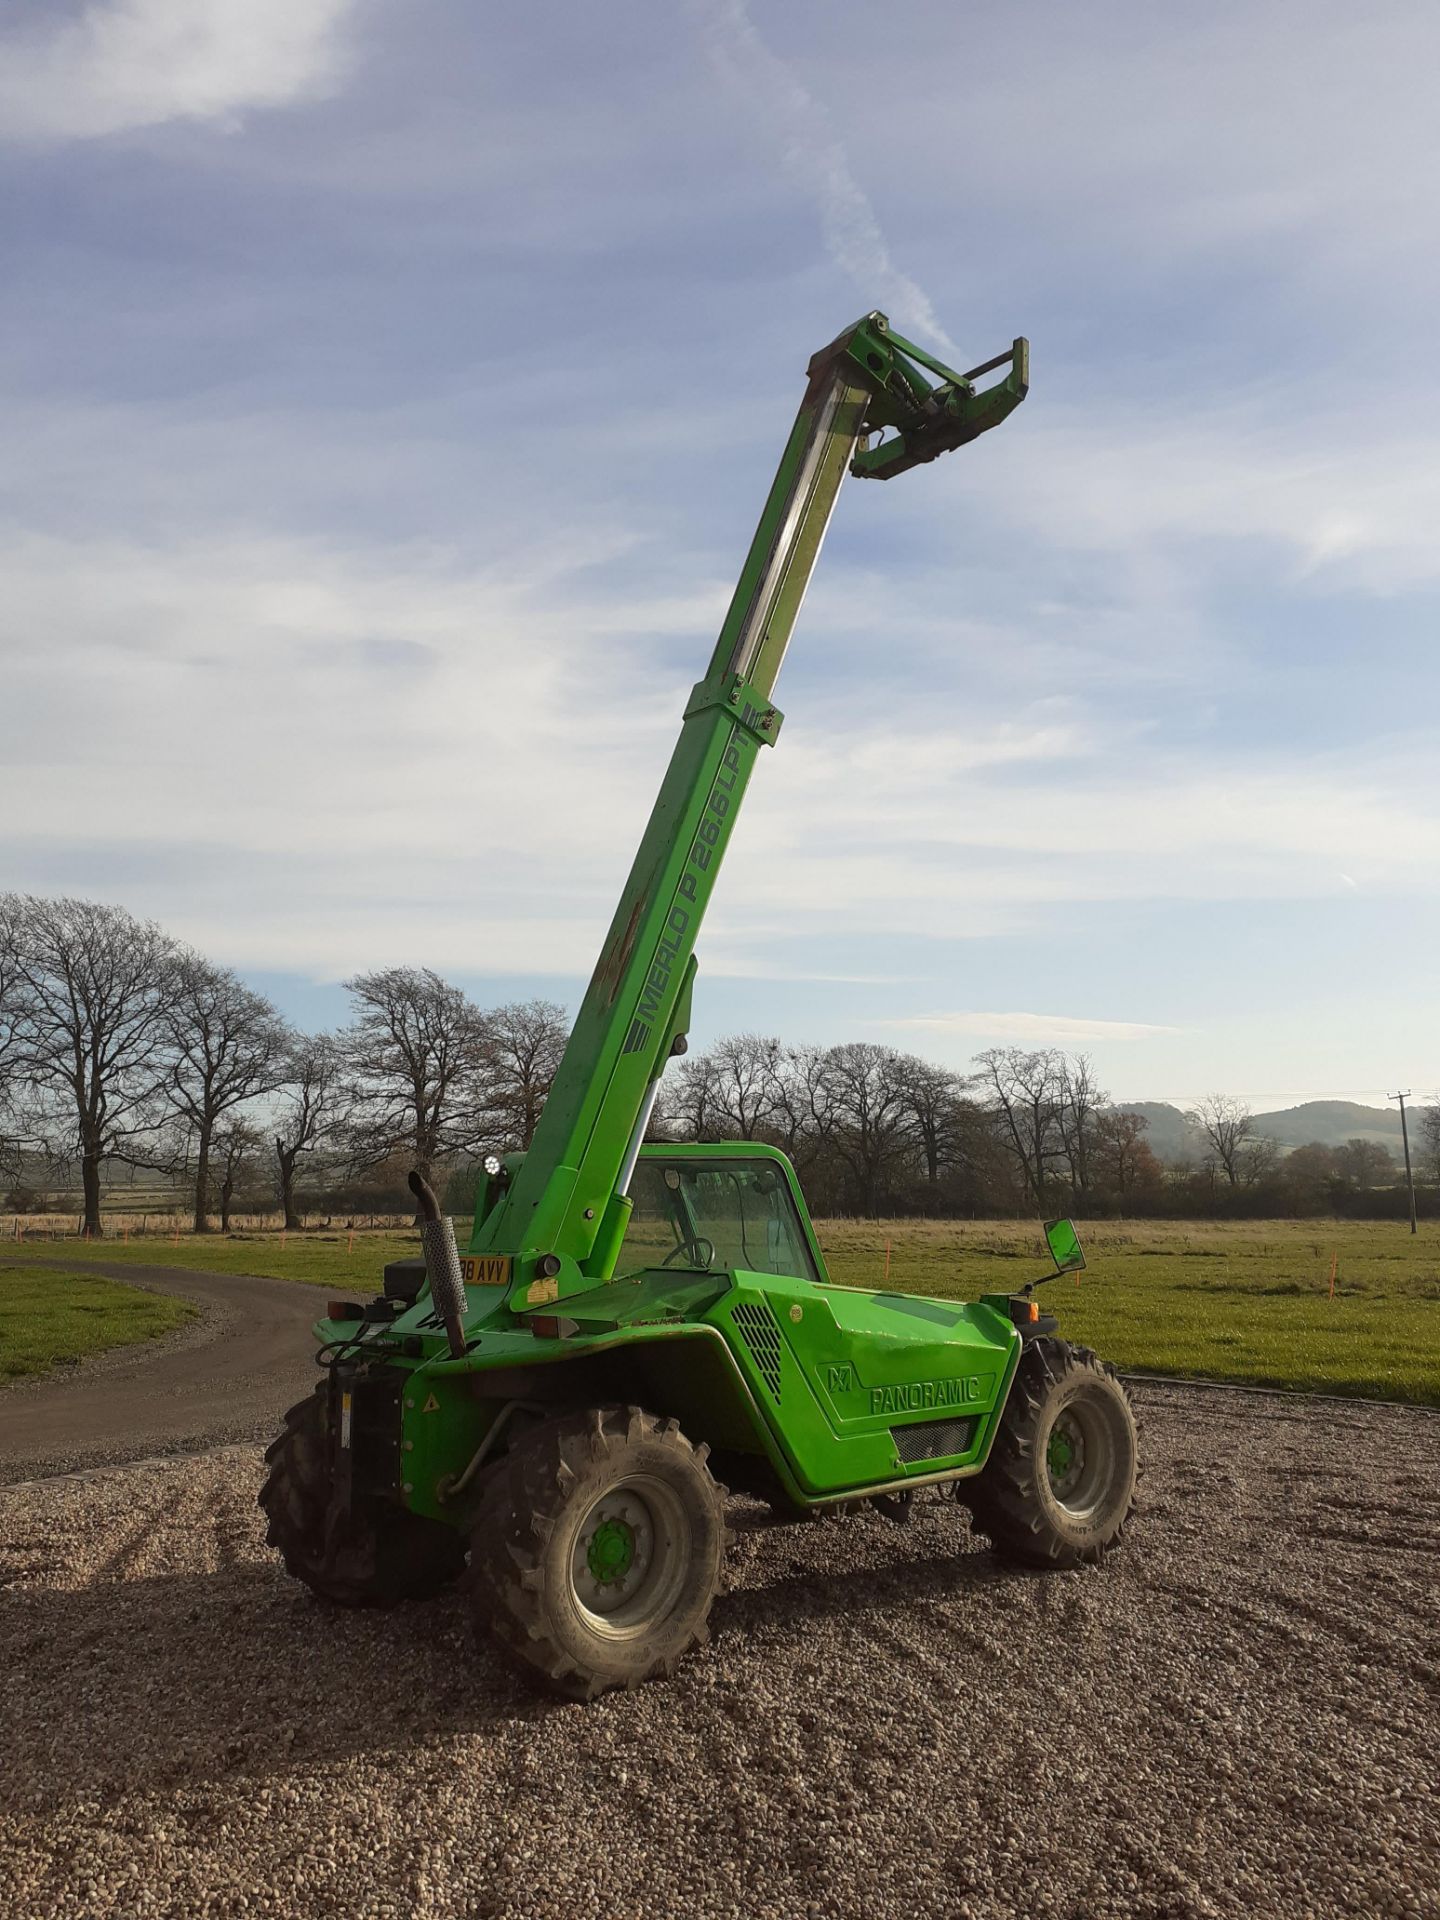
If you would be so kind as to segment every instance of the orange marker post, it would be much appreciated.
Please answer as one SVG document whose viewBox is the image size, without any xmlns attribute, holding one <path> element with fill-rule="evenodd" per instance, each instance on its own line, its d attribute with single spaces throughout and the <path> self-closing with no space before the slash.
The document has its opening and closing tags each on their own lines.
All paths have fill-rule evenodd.
<svg viewBox="0 0 1440 1920">
<path fill-rule="evenodd" d="M 888 1286 L 890 1272 L 891 1248 L 891 1241 L 887 1239 L 885 1250 L 885 1257 L 884 1280 Z"/>
<path fill-rule="evenodd" d="M 1329 1299 L 1333 1301 L 1335 1293 L 1335 1287 L 1338 1262 L 1338 1249 L 1332 1252 L 1332 1261 L 1329 1284 Z"/>
</svg>

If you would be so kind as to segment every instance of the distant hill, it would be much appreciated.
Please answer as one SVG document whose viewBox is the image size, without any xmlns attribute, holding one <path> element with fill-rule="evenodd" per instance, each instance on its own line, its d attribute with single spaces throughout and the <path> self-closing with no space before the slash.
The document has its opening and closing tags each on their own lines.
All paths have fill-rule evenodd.
<svg viewBox="0 0 1440 1920">
<path fill-rule="evenodd" d="M 1398 1159 L 1402 1151 L 1399 1110 L 1385 1110 L 1349 1101 L 1317 1100 L 1284 1110 L 1254 1114 L 1255 1133 L 1274 1139 L 1285 1151 L 1314 1142 L 1335 1148 L 1356 1137 L 1383 1146 Z M 1187 1123 L 1182 1111 L 1169 1103 L 1129 1102 L 1120 1104 L 1120 1111 L 1142 1115 L 1148 1122 L 1146 1141 L 1158 1158 L 1167 1163 L 1199 1160 L 1204 1145 Z"/>
<path fill-rule="evenodd" d="M 1314 1142 L 1337 1147 L 1356 1137 L 1384 1146 L 1398 1157 L 1403 1147 L 1399 1110 L 1380 1109 L 1348 1101 L 1324 1100 L 1304 1103 L 1294 1108 L 1255 1116 L 1256 1131 L 1274 1139 L 1287 1149 Z"/>
<path fill-rule="evenodd" d="M 1148 1124 L 1144 1138 L 1146 1143 L 1159 1160 L 1168 1164 L 1199 1160 L 1202 1144 L 1189 1126 L 1182 1111 L 1171 1104 L 1152 1102 L 1120 1103 L 1119 1111 L 1144 1117 Z"/>
</svg>

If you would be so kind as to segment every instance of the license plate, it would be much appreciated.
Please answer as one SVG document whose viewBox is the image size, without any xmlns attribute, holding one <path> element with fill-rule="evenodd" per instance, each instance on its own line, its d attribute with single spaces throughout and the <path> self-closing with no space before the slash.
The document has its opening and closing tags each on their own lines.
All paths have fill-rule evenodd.
<svg viewBox="0 0 1440 1920">
<path fill-rule="evenodd" d="M 460 1267 L 462 1280 L 465 1285 L 509 1287 L 512 1275 L 512 1258 L 508 1256 L 460 1256 Z"/>
</svg>

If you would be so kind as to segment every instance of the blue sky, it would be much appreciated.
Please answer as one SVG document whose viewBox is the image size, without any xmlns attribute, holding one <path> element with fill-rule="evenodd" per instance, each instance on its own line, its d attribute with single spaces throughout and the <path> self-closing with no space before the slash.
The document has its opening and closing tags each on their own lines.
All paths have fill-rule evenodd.
<svg viewBox="0 0 1440 1920">
<path fill-rule="evenodd" d="M 84 892 L 154 915 L 318 1025 L 343 1017 L 343 977 L 390 961 L 433 964 L 486 1000 L 539 991 L 572 1004 L 591 963 L 794 411 L 807 355 L 871 305 L 966 366 L 1029 334 L 1032 396 L 998 435 L 888 486 L 849 487 L 779 687 L 786 734 L 760 771 L 704 936 L 697 1039 L 752 1026 L 800 1040 L 883 1039 L 959 1064 L 997 1041 L 1085 1047 L 1116 1096 L 1187 1099 L 1217 1087 L 1272 1101 L 1440 1086 L 1433 985 L 1440 930 L 1436 609 L 1440 599 L 1435 73 L 1440 17 L 1427 5 L 1042 6 L 711 0 L 671 5 L 398 4 L 398 0 L 57 0 L 9 8 L 0 38 L 3 445 L 0 455 L 0 886 Z"/>
</svg>

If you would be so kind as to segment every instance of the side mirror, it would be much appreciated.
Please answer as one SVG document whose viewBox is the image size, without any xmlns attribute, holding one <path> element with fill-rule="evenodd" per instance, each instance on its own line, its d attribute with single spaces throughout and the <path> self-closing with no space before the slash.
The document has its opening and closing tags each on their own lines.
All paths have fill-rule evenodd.
<svg viewBox="0 0 1440 1920">
<path fill-rule="evenodd" d="M 1047 1245 L 1058 1274 L 1081 1270 L 1087 1265 L 1073 1222 L 1068 1218 L 1044 1222 L 1044 1229 Z"/>
</svg>

